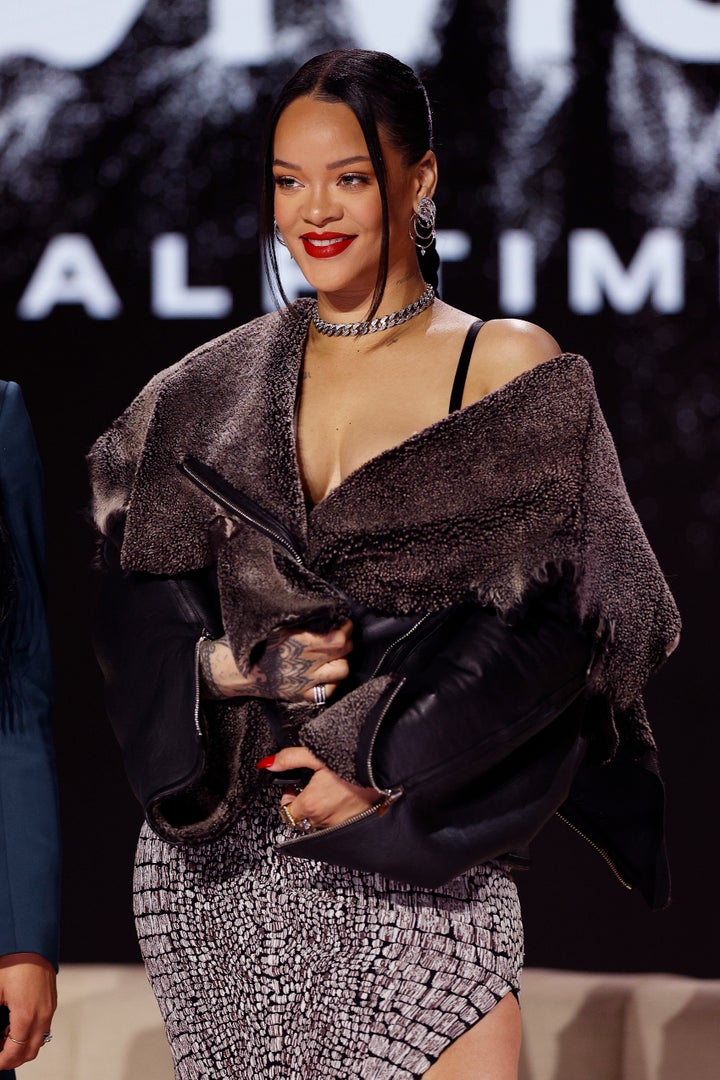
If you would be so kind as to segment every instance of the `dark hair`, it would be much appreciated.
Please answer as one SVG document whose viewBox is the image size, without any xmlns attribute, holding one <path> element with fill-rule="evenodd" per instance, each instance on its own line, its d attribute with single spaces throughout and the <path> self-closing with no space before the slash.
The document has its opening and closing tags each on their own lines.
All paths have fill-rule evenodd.
<svg viewBox="0 0 720 1080">
<path fill-rule="evenodd" d="M 415 164 L 433 145 L 432 116 L 425 88 L 412 69 L 387 53 L 356 49 L 331 51 L 312 58 L 296 72 L 281 91 L 270 114 L 265 151 L 260 233 L 265 270 L 270 286 L 288 303 L 280 281 L 274 245 L 274 187 L 272 167 L 274 135 L 279 118 L 285 109 L 298 98 L 311 96 L 323 101 L 345 104 L 351 109 L 360 124 L 379 186 L 382 206 L 382 240 L 378 274 L 368 318 L 372 318 L 377 310 L 387 281 L 389 250 L 389 221 L 386 174 L 379 138 L 379 128 L 395 149 L 401 152 L 406 165 Z M 425 280 L 437 287 L 438 256 L 434 243 L 420 260 L 421 271 Z"/>
</svg>

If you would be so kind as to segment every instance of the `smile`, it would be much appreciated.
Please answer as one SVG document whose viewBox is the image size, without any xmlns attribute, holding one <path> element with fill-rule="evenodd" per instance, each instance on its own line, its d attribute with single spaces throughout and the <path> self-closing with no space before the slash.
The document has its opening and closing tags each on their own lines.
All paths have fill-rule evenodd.
<svg viewBox="0 0 720 1080">
<path fill-rule="evenodd" d="M 314 258 L 330 258 L 341 253 L 347 249 L 356 237 L 351 235 L 330 233 L 317 234 L 308 232 L 300 237 L 307 254 Z"/>
</svg>

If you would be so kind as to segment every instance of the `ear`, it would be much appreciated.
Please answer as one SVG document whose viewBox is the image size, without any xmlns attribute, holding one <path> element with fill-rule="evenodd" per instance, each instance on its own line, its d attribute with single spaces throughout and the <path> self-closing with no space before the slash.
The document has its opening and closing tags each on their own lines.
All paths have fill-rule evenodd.
<svg viewBox="0 0 720 1080">
<path fill-rule="evenodd" d="M 438 175 L 438 169 L 436 155 L 432 150 L 428 150 L 425 155 L 421 158 L 416 167 L 416 190 L 415 195 L 418 203 L 422 197 L 432 197 L 437 187 Z"/>
</svg>

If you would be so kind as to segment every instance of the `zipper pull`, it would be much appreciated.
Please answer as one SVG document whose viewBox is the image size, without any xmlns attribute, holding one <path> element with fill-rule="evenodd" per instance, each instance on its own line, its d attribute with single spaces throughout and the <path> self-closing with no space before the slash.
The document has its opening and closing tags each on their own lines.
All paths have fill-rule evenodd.
<svg viewBox="0 0 720 1080">
<path fill-rule="evenodd" d="M 378 804 L 377 813 L 379 817 L 383 816 L 392 805 L 401 798 L 404 793 L 402 786 L 390 789 L 385 789 L 384 792 L 385 797 L 382 803 Z"/>
</svg>

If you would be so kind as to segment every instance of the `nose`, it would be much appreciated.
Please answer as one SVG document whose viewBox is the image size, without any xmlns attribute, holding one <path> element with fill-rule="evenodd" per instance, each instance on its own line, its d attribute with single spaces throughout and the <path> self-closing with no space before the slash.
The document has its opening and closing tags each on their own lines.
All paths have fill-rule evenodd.
<svg viewBox="0 0 720 1080">
<path fill-rule="evenodd" d="M 308 196 L 303 215 L 306 221 L 316 227 L 325 225 L 330 222 L 339 220 L 342 215 L 342 209 L 337 200 L 333 190 L 328 188 L 323 185 L 309 190 Z"/>
</svg>

